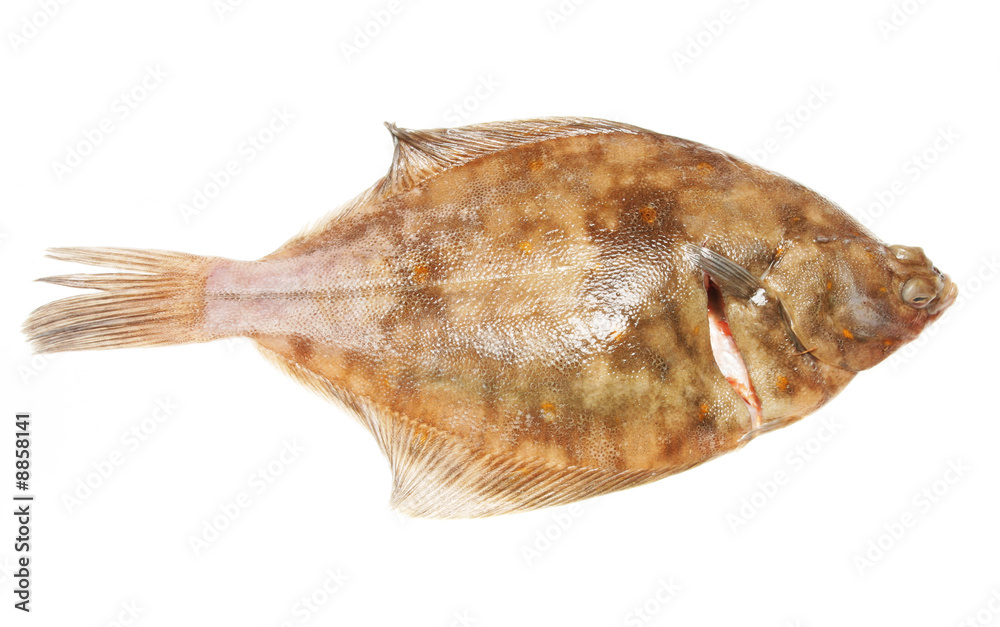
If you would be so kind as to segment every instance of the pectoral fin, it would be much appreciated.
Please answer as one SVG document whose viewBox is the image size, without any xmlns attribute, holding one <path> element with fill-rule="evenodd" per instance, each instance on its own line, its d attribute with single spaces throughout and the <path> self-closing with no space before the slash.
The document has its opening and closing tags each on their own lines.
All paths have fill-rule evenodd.
<svg viewBox="0 0 1000 627">
<path fill-rule="evenodd" d="M 708 275 L 712 282 L 725 292 L 746 300 L 753 300 L 763 293 L 763 287 L 758 279 L 747 270 L 721 254 L 699 245 L 688 243 L 684 243 L 684 249 L 685 255 L 689 261 Z"/>
<path fill-rule="evenodd" d="M 721 254 L 699 245 L 686 243 L 684 249 L 686 258 L 696 267 L 706 273 L 712 282 L 724 292 L 761 306 L 768 300 L 776 301 L 782 325 L 789 338 L 800 353 L 806 354 L 810 352 L 803 344 L 795 332 L 793 321 L 778 295 L 768 293 L 762 282 L 743 267 Z"/>
</svg>

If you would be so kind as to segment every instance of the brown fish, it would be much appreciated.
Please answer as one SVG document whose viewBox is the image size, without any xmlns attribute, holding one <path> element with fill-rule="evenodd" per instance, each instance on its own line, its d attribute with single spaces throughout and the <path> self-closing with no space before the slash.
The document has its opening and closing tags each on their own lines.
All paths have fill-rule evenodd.
<svg viewBox="0 0 1000 627">
<path fill-rule="evenodd" d="M 43 281 L 100 291 L 47 304 L 32 313 L 24 328 L 38 352 L 162 345 L 245 336 L 297 380 L 354 410 L 389 459 L 394 477 L 393 506 L 411 515 L 438 517 L 485 516 L 561 504 L 653 481 L 733 450 L 764 431 L 790 424 L 825 404 L 862 369 L 870 368 L 916 336 L 954 301 L 958 289 L 917 248 L 885 245 L 838 207 L 801 185 L 704 145 L 601 119 L 556 118 L 423 131 L 388 126 L 396 146 L 388 175 L 328 220 L 256 262 L 166 252 L 101 248 L 67 248 L 50 251 L 56 259 L 117 268 L 125 273 L 57 276 Z"/>
</svg>

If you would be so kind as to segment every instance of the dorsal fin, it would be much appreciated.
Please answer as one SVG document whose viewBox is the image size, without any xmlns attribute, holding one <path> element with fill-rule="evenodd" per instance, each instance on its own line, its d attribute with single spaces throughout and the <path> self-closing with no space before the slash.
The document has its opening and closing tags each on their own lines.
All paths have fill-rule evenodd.
<svg viewBox="0 0 1000 627">
<path fill-rule="evenodd" d="M 629 133 L 650 133 L 638 127 L 595 118 L 554 117 L 527 120 L 486 123 L 461 127 L 424 130 L 404 129 L 390 123 L 385 123 L 394 140 L 394 155 L 388 174 L 367 190 L 284 244 L 264 259 L 287 257 L 308 250 L 310 240 L 323 232 L 335 222 L 357 212 L 364 210 L 383 198 L 402 192 L 443 171 L 495 152 L 513 147 L 561 137 L 620 132 Z"/>
<path fill-rule="evenodd" d="M 616 132 L 638 133 L 646 131 L 637 127 L 594 118 L 561 117 L 478 124 L 463 127 L 422 130 L 403 129 L 391 123 L 385 123 L 393 137 L 394 145 L 393 163 L 382 185 L 382 190 L 387 196 L 408 189 L 426 179 L 448 169 L 501 150 L 554 138 Z"/>
</svg>

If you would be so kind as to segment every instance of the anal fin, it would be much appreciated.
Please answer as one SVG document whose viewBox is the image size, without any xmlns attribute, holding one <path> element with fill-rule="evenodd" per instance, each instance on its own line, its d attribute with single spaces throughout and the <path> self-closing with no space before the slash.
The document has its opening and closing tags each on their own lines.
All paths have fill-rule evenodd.
<svg viewBox="0 0 1000 627">
<path fill-rule="evenodd" d="M 562 465 L 487 452 L 470 447 L 457 436 L 411 419 L 350 393 L 303 366 L 285 357 L 265 341 L 258 340 L 261 351 L 270 361 L 304 385 L 353 412 L 374 437 L 387 458 L 393 474 L 392 507 L 410 516 L 433 518 L 478 518 L 565 504 L 650 482 L 664 476 L 685 470 L 697 462 L 684 467 L 621 471 L 609 469 Z"/>
</svg>

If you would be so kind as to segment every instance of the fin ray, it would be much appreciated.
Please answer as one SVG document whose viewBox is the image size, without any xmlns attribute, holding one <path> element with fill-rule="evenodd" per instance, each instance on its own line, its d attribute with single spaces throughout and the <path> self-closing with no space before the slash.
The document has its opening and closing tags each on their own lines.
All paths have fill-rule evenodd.
<svg viewBox="0 0 1000 627">
<path fill-rule="evenodd" d="M 80 274 L 45 277 L 41 281 L 63 286 L 99 290 L 95 293 L 64 298 L 44 305 L 31 313 L 23 327 L 36 353 L 177 344 L 212 339 L 201 332 L 204 306 L 204 282 L 215 258 L 163 251 L 108 248 L 58 248 L 49 250 L 49 256 L 58 260 L 130 270 L 126 273 Z"/>
<path fill-rule="evenodd" d="M 306 252 L 311 248 L 311 242 L 327 230 L 331 225 L 371 206 L 383 198 L 400 193 L 441 172 L 494 152 L 554 138 L 614 132 L 635 133 L 650 133 L 638 127 L 594 118 L 554 117 L 518 121 L 486 123 L 461 127 L 424 130 L 405 129 L 390 123 L 385 123 L 393 137 L 394 149 L 393 159 L 388 173 L 362 194 L 330 213 L 315 224 L 284 244 L 263 259 L 283 258 Z"/>
<path fill-rule="evenodd" d="M 560 505 L 643 484 L 688 468 L 624 470 L 568 466 L 476 450 L 449 433 L 398 414 L 352 394 L 285 356 L 264 338 L 257 341 L 262 354 L 279 368 L 302 384 L 353 413 L 372 434 L 389 462 L 393 477 L 393 489 L 390 503 L 395 509 L 410 516 L 430 518 L 477 518 Z"/>
<path fill-rule="evenodd" d="M 454 128 L 444 128 L 425 130 L 403 129 L 391 123 L 385 123 L 394 140 L 393 162 L 383 184 L 383 191 L 387 194 L 397 193 L 443 171 L 489 154 L 518 146 L 561 137 L 618 132 L 634 133 L 648 132 L 633 126 L 592 118 L 555 117 L 504 122 L 487 123 Z"/>
<path fill-rule="evenodd" d="M 724 291 L 746 300 L 750 300 L 762 287 L 760 281 L 747 270 L 723 255 L 704 247 L 689 243 L 684 243 L 684 249 L 685 255 L 695 266 L 703 271 Z"/>
</svg>

